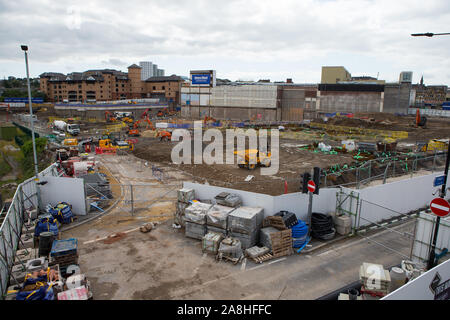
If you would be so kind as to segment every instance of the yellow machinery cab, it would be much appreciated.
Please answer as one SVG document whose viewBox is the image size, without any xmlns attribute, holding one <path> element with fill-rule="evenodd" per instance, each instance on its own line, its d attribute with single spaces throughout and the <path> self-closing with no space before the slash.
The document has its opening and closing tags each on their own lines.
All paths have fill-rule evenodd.
<svg viewBox="0 0 450 320">
<path fill-rule="evenodd" d="M 261 152 L 257 149 L 248 149 L 241 151 L 235 151 L 234 154 L 236 154 L 238 158 L 238 166 L 241 168 L 246 168 L 251 170 L 256 169 L 256 165 L 267 167 L 271 166 L 271 153 L 269 152 L 265 153 Z"/>
</svg>

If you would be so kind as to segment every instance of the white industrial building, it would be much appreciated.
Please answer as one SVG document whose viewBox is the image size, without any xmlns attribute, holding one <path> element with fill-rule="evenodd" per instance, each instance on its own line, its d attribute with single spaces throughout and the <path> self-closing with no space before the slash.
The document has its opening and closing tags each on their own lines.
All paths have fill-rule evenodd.
<svg viewBox="0 0 450 320">
<path fill-rule="evenodd" d="M 145 81 L 146 80 L 151 77 L 162 76 L 166 75 L 163 69 L 158 69 L 158 66 L 149 61 L 142 61 L 138 63 L 141 68 L 141 80 Z"/>
</svg>

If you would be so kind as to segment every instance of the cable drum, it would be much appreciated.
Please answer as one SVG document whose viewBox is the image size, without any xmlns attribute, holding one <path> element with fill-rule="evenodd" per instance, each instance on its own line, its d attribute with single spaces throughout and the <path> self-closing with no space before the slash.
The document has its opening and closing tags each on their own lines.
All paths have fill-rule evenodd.
<svg viewBox="0 0 450 320">
<path fill-rule="evenodd" d="M 335 231 L 333 221 L 331 216 L 325 214 L 319 213 L 312 213 L 311 220 L 311 233 L 313 237 L 324 240 L 328 240 L 332 239 L 335 235 Z"/>
<path fill-rule="evenodd" d="M 298 220 L 297 224 L 291 227 L 292 232 L 293 244 L 293 248 L 299 248 L 303 246 L 307 240 L 308 231 L 308 227 L 304 221 Z"/>
</svg>

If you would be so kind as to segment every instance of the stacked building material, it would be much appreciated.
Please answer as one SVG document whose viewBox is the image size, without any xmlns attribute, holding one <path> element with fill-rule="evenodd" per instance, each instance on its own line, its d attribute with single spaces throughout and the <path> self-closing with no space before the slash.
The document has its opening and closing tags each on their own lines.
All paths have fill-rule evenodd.
<svg viewBox="0 0 450 320">
<path fill-rule="evenodd" d="M 272 244 L 270 235 L 275 233 L 279 232 L 279 230 L 273 227 L 265 227 L 260 230 L 260 241 L 261 245 L 262 245 L 269 248 L 271 251 L 272 247 Z"/>
<path fill-rule="evenodd" d="M 242 201 L 240 197 L 236 194 L 226 193 L 228 192 L 221 192 L 223 193 L 219 193 L 215 198 L 215 199 L 217 203 L 218 204 L 235 208 L 241 205 Z"/>
<path fill-rule="evenodd" d="M 227 233 L 228 222 L 228 218 L 229 214 L 235 210 L 234 208 L 216 204 L 211 207 L 207 213 L 206 218 L 207 230 L 217 232 L 226 235 Z"/>
<path fill-rule="evenodd" d="M 389 290 L 391 279 L 389 271 L 384 269 L 383 265 L 368 263 L 364 262 L 360 268 L 359 274 L 360 280 L 362 287 L 361 291 L 363 291 L 366 293 L 379 296 L 383 296 L 389 293 Z"/>
<path fill-rule="evenodd" d="M 178 190 L 178 194 L 177 192 L 179 202 L 189 203 L 191 201 L 195 199 L 195 191 L 192 189 L 186 188 L 185 188 Z"/>
<path fill-rule="evenodd" d="M 270 252 L 270 249 L 267 247 L 262 247 L 254 246 L 245 250 L 245 255 L 248 257 L 252 258 L 256 258 Z"/>
<path fill-rule="evenodd" d="M 185 214 L 184 218 L 185 222 L 185 235 L 192 238 L 201 240 L 206 233 L 206 215 L 208 211 L 213 205 L 195 201 L 185 209 Z"/>
<path fill-rule="evenodd" d="M 178 201 L 176 206 L 176 210 L 174 218 L 175 223 L 180 225 L 185 226 L 185 218 L 184 220 L 185 211 L 186 207 L 188 207 L 191 201 L 194 200 L 195 196 L 195 191 L 192 189 L 185 188 L 178 190 L 177 195 Z"/>
<path fill-rule="evenodd" d="M 203 252 L 214 253 L 212 254 L 217 254 L 219 247 L 220 244 L 224 237 L 222 234 L 211 232 L 209 232 L 203 237 L 202 242 L 202 248 Z"/>
<path fill-rule="evenodd" d="M 238 259 L 243 255 L 242 248 L 241 244 L 239 240 L 234 238 L 229 237 L 224 239 L 220 242 L 218 253 L 222 256 L 224 256 L 229 257 L 234 259 Z"/>
<path fill-rule="evenodd" d="M 65 276 L 67 273 L 67 267 L 71 265 L 78 265 L 77 239 L 73 238 L 68 239 L 60 240 L 54 240 L 50 253 L 50 257 L 49 266 L 53 266 L 54 265 L 59 264 L 60 270 L 62 275 Z"/>
<path fill-rule="evenodd" d="M 260 230 L 261 229 L 264 217 L 264 209 L 259 207 L 252 207 L 245 206 L 237 208 L 228 215 L 228 229 L 231 236 L 240 240 L 242 245 L 243 250 L 251 247 L 258 243 Z"/>
<path fill-rule="evenodd" d="M 293 250 L 292 249 L 292 229 L 287 229 L 289 230 L 285 230 L 279 231 L 275 233 L 271 233 L 270 236 L 272 247 L 272 253 L 274 257 L 279 257 L 288 255 L 292 254 Z"/>
<path fill-rule="evenodd" d="M 176 211 L 175 215 L 174 220 L 175 223 L 181 225 L 181 226 L 185 226 L 185 219 L 184 221 L 185 210 L 189 205 L 189 204 L 182 202 L 178 201 L 176 205 Z"/>
<path fill-rule="evenodd" d="M 297 224 L 298 221 L 296 216 L 295 213 L 290 212 L 288 211 L 284 211 L 284 210 L 275 214 L 274 216 L 278 216 L 281 217 L 286 227 L 289 228 Z"/>
</svg>

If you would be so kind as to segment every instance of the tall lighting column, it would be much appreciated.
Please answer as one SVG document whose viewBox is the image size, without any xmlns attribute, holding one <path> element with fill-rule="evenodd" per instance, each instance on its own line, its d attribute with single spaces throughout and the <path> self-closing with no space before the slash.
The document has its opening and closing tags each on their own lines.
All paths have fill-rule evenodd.
<svg viewBox="0 0 450 320">
<path fill-rule="evenodd" d="M 25 55 L 26 70 L 27 78 L 28 100 L 29 104 L 30 118 L 30 123 L 32 135 L 32 139 L 33 151 L 34 159 L 35 175 L 37 179 L 38 177 L 38 168 L 35 139 L 34 126 L 34 124 L 32 106 L 32 101 L 30 83 L 29 75 L 28 58 L 27 53 L 28 49 L 28 45 L 21 45 L 21 49 L 24 51 Z"/>
</svg>

